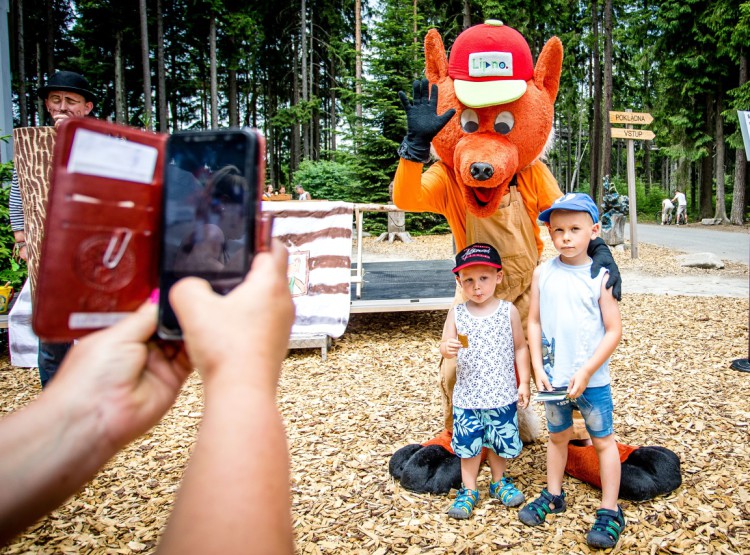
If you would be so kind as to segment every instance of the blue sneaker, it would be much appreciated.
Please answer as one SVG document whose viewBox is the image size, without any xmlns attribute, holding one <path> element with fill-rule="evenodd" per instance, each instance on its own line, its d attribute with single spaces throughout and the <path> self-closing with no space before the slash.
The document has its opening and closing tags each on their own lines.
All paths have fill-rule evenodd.
<svg viewBox="0 0 750 555">
<path fill-rule="evenodd" d="M 540 496 L 536 499 L 528 504 L 519 511 L 518 516 L 522 523 L 531 526 L 536 526 L 542 524 L 545 520 L 547 515 L 560 513 L 566 510 L 565 493 L 561 492 L 560 496 L 555 496 L 551 494 L 545 489 L 543 489 Z"/>
<path fill-rule="evenodd" d="M 524 494 L 514 486 L 511 478 L 503 476 L 498 482 L 491 481 L 490 484 L 489 493 L 491 498 L 498 499 L 507 507 L 515 507 L 521 505 L 525 500 Z"/>
<path fill-rule="evenodd" d="M 587 536 L 587 542 L 589 546 L 601 549 L 606 549 L 615 547 L 625 526 L 625 520 L 621 509 L 618 505 L 617 511 L 605 509 L 598 509 L 596 512 L 596 519 L 594 524 Z"/>
<path fill-rule="evenodd" d="M 447 513 L 450 517 L 458 519 L 468 519 L 479 500 L 479 491 L 462 487 L 458 492 L 454 501 Z"/>
</svg>

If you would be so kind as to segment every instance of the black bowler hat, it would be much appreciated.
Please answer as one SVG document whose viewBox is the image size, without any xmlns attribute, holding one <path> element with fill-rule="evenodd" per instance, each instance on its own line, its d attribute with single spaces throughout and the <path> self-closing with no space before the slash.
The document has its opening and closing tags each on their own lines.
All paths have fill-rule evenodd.
<svg viewBox="0 0 750 555">
<path fill-rule="evenodd" d="M 37 95 L 42 99 L 46 99 L 48 95 L 51 91 L 67 91 L 76 93 L 82 95 L 87 101 L 96 102 L 96 96 L 91 90 L 89 82 L 81 75 L 77 73 L 69 71 L 59 71 L 50 77 L 46 85 L 38 88 Z"/>
</svg>

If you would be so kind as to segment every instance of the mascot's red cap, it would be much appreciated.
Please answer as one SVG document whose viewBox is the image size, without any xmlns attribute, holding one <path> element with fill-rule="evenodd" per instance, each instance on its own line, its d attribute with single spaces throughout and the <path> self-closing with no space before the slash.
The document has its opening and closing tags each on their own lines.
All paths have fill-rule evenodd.
<svg viewBox="0 0 750 555">
<path fill-rule="evenodd" d="M 473 26 L 461 33 L 456 39 L 451 49 L 449 60 L 449 76 L 454 80 L 455 94 L 465 106 L 476 108 L 508 103 L 517 100 L 526 92 L 527 81 L 532 79 L 534 68 L 530 49 L 527 42 L 520 33 L 497 20 L 488 20 L 483 24 Z"/>
</svg>

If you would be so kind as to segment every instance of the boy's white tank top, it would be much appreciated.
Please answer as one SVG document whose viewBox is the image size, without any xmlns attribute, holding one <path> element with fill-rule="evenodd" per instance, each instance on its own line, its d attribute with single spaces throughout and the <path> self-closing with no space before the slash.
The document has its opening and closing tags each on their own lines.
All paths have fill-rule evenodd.
<svg viewBox="0 0 750 555">
<path fill-rule="evenodd" d="M 605 330 L 599 305 L 602 281 L 608 275 L 604 268 L 595 279 L 590 277 L 591 263 L 580 266 L 572 266 L 562 263 L 559 256 L 542 264 L 540 272 L 539 286 L 540 294 L 540 317 L 543 336 L 543 344 L 547 344 L 549 351 L 549 366 L 545 363 L 546 370 L 551 371 L 551 382 L 553 387 L 567 387 L 573 375 L 592 355 L 604 337 Z M 589 381 L 588 387 L 600 387 L 610 383 L 609 359 L 596 372 Z"/>
</svg>

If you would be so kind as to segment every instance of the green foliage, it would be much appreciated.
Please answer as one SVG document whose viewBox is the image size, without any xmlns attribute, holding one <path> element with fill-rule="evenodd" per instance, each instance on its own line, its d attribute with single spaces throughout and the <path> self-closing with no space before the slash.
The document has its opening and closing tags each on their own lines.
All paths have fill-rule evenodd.
<svg viewBox="0 0 750 555">
<path fill-rule="evenodd" d="M 307 160 L 302 162 L 300 168 L 293 176 L 293 187 L 300 185 L 311 194 L 312 198 L 317 199 L 334 200 L 350 202 L 363 202 L 358 197 L 358 192 L 360 185 L 355 171 L 350 165 L 333 161 L 321 161 L 315 162 Z"/>
<path fill-rule="evenodd" d="M 14 236 L 10 224 L 8 204 L 10 192 L 10 182 L 12 177 L 13 165 L 12 161 L 0 164 L 0 285 L 10 281 L 16 292 L 19 292 L 26 278 L 27 272 L 26 265 L 13 260 Z M 8 140 L 2 136 L 1 140 Z"/>
</svg>

